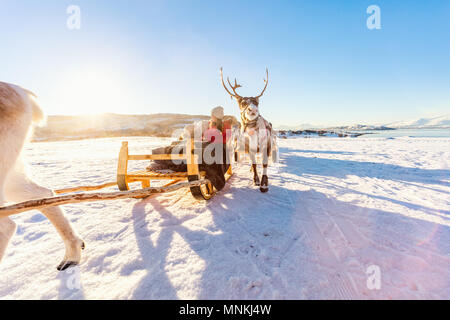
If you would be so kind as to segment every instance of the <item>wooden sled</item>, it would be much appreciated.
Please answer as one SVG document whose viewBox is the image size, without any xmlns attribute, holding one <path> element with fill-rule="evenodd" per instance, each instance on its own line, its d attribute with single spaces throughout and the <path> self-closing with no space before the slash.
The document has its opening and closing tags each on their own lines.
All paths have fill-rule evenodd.
<svg viewBox="0 0 450 320">
<path fill-rule="evenodd" d="M 145 155 L 130 155 L 128 149 L 128 142 L 123 142 L 119 156 L 117 176 L 117 183 L 119 190 L 124 191 L 130 190 L 129 184 L 140 181 L 142 188 L 150 188 L 152 180 L 172 180 L 167 184 L 170 185 L 183 181 L 193 182 L 205 179 L 205 172 L 199 170 L 198 154 L 202 152 L 195 152 L 195 142 L 191 139 L 187 144 L 186 150 L 188 150 L 188 154 L 167 154 Z M 187 166 L 187 172 L 175 172 L 167 174 L 145 170 L 133 172 L 128 172 L 128 161 L 138 161 L 139 160 L 186 160 Z M 214 187 L 210 183 L 198 186 L 191 186 L 190 190 L 194 198 L 201 200 L 209 200 L 214 196 L 215 192 Z M 232 174 L 231 164 L 226 175 L 227 181 Z"/>
</svg>

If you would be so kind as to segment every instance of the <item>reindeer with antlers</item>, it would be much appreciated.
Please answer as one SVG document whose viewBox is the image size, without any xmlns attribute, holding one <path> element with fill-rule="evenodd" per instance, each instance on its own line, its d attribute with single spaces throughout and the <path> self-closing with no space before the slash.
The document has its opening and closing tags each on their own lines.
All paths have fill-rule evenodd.
<svg viewBox="0 0 450 320">
<path fill-rule="evenodd" d="M 266 68 L 266 73 L 265 86 L 260 95 L 253 97 L 242 97 L 235 91 L 243 86 L 238 84 L 236 78 L 233 86 L 227 77 L 228 84 L 234 93 L 230 92 L 225 83 L 223 77 L 223 70 L 221 67 L 221 79 L 223 86 L 231 98 L 235 98 L 240 108 L 241 120 L 242 123 L 241 130 L 240 144 L 250 156 L 252 164 L 252 170 L 254 174 L 254 184 L 260 187 L 260 191 L 264 193 L 268 192 L 269 188 L 268 176 L 267 174 L 269 157 L 272 151 L 273 135 L 272 125 L 259 114 L 259 98 L 262 97 L 268 86 L 268 71 Z M 256 156 L 259 151 L 262 155 L 263 165 L 263 174 L 261 180 L 258 175 Z"/>
</svg>

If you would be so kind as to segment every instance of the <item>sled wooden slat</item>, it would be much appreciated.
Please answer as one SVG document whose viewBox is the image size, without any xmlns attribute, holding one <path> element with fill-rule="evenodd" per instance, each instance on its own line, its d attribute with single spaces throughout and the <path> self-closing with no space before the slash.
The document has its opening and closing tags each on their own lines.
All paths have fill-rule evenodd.
<svg viewBox="0 0 450 320">
<path fill-rule="evenodd" d="M 185 160 L 186 156 L 182 154 L 175 154 L 171 155 L 165 154 L 157 154 L 153 155 L 130 155 L 128 156 L 128 160 Z"/>
<path fill-rule="evenodd" d="M 149 179 L 149 178 L 157 180 L 158 179 L 181 179 L 189 177 L 187 172 L 181 172 L 163 173 L 151 171 L 137 171 L 128 174 L 128 179 L 131 180 Z M 206 173 L 202 171 L 200 173 L 203 177 Z"/>
</svg>

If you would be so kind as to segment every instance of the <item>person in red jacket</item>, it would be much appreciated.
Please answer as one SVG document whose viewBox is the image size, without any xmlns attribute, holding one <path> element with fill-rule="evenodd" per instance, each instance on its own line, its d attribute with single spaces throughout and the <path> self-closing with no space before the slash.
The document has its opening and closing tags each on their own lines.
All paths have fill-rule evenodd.
<svg viewBox="0 0 450 320">
<path fill-rule="evenodd" d="M 179 140 L 175 141 L 169 146 L 159 148 L 152 150 L 152 154 L 170 154 L 174 152 L 179 152 L 183 150 L 182 147 L 186 140 L 195 136 L 195 132 L 203 133 L 198 139 L 202 138 L 203 161 L 205 156 L 212 156 L 212 161 L 204 161 L 200 165 L 200 170 L 206 172 L 206 178 L 210 180 L 212 184 L 217 190 L 221 190 L 225 185 L 226 182 L 225 175 L 230 165 L 227 155 L 226 141 L 231 137 L 231 121 L 224 121 L 224 111 L 222 107 L 217 107 L 212 110 L 210 120 L 199 121 L 194 124 L 189 125 L 185 127 L 183 135 Z M 148 171 L 157 171 L 162 173 L 178 172 L 187 172 L 186 162 L 173 164 L 172 160 L 152 160 L 150 164 L 147 168 Z M 212 144 L 214 148 L 205 149 Z M 217 155 L 217 150 L 224 150 Z M 214 157 L 218 155 L 218 160 Z"/>
<path fill-rule="evenodd" d="M 224 108 L 220 106 L 213 109 L 211 113 L 211 118 L 209 122 L 208 129 L 203 133 L 203 137 L 206 141 L 214 143 L 223 143 L 225 144 L 230 136 L 231 128 L 231 121 L 223 121 L 224 115 Z"/>
</svg>

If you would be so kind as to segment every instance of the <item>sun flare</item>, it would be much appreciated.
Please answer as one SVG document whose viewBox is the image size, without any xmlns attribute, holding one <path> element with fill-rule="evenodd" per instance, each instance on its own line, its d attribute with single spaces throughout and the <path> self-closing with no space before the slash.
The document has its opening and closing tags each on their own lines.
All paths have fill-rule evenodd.
<svg viewBox="0 0 450 320">
<path fill-rule="evenodd" d="M 118 112 L 123 108 L 124 100 L 122 87 L 119 82 L 119 77 L 107 72 L 83 71 L 71 72 L 60 85 L 60 87 L 57 91 L 58 101 L 60 108 L 61 114 L 72 115 L 93 115 Z"/>
</svg>

